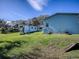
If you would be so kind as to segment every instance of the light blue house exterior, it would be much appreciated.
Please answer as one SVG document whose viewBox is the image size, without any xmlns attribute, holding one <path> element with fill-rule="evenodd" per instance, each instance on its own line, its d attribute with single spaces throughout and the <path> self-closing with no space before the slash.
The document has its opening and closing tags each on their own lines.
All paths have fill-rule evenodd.
<svg viewBox="0 0 79 59">
<path fill-rule="evenodd" d="M 38 31 L 38 27 L 37 26 L 29 25 L 24 25 L 20 28 L 20 32 L 25 34 L 28 33 L 34 32 Z"/>
<path fill-rule="evenodd" d="M 53 15 L 44 20 L 43 21 L 44 27 L 43 28 L 43 32 L 46 33 L 66 33 L 75 34 L 79 34 L 79 13 L 57 13 Z"/>
</svg>

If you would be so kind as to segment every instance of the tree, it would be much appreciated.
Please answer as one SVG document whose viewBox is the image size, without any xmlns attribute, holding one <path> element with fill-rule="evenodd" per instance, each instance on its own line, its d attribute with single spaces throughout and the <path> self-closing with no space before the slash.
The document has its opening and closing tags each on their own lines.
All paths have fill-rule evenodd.
<svg viewBox="0 0 79 59">
<path fill-rule="evenodd" d="M 6 22 L 2 19 L 0 19 L 0 28 L 5 26 Z"/>
<path fill-rule="evenodd" d="M 39 25 L 43 24 L 43 20 L 48 17 L 48 15 L 44 15 L 44 16 L 35 17 L 31 19 L 31 24 L 34 25 L 38 26 Z"/>
<path fill-rule="evenodd" d="M 38 18 L 33 18 L 31 23 L 33 23 L 31 24 L 37 26 L 41 24 L 40 23 L 37 19 Z"/>
</svg>

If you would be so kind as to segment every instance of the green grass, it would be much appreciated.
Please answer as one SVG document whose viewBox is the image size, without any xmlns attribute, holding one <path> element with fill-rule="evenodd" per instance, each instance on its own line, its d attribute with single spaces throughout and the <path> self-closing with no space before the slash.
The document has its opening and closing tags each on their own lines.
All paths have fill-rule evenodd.
<svg viewBox="0 0 79 59">
<path fill-rule="evenodd" d="M 16 55 L 20 55 L 22 53 L 27 53 L 31 51 L 32 51 L 33 47 L 37 47 L 44 46 L 44 47 L 52 44 L 53 45 L 60 48 L 64 48 L 68 45 L 72 43 L 78 43 L 79 41 L 79 34 L 70 35 L 62 34 L 49 34 L 51 35 L 47 34 L 43 34 L 42 32 L 37 32 L 35 33 L 28 34 L 24 35 L 20 35 L 19 33 L 14 33 L 4 34 L 0 34 L 0 49 L 1 49 L 0 53 L 6 56 L 12 57 Z M 69 55 L 73 57 L 77 56 L 78 57 L 79 56 L 78 53 L 79 51 L 74 52 L 74 51 L 70 52 L 66 54 Z"/>
</svg>

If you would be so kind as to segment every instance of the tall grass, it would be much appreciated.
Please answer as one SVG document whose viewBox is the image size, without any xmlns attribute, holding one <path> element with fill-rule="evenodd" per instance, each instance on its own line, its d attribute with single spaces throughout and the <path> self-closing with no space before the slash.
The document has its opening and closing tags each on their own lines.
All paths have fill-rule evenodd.
<svg viewBox="0 0 79 59">
<path fill-rule="evenodd" d="M 33 49 L 37 47 L 38 48 L 42 48 L 41 51 L 43 48 L 43 52 L 44 51 L 43 47 L 44 48 L 48 49 L 46 47 L 49 45 L 55 46 L 55 47 L 63 49 L 68 45 L 72 43 L 76 43 L 79 42 L 79 35 L 77 34 L 72 35 L 60 34 L 49 34 L 51 35 L 47 34 L 43 34 L 42 32 L 37 32 L 35 33 L 28 34 L 24 35 L 20 35 L 19 33 L 14 33 L 4 34 L 0 34 L 0 50 L 1 50 L 0 54 L 3 54 L 5 56 L 12 57 L 16 56 L 20 56 L 22 54 L 26 54 L 33 51 Z M 67 55 L 69 55 L 73 57 L 74 57 L 77 55 L 77 57 L 79 56 L 79 55 L 76 54 L 78 54 L 78 52 L 69 52 L 71 53 L 67 53 Z M 74 55 L 71 54 L 73 53 Z M 46 51 L 45 53 L 47 53 Z"/>
</svg>

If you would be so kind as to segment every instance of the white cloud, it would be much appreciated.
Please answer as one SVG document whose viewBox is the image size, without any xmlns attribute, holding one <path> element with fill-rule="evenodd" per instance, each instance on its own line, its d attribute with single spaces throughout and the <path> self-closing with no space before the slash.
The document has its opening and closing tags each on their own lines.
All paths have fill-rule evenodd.
<svg viewBox="0 0 79 59">
<path fill-rule="evenodd" d="M 43 5 L 47 5 L 48 1 L 49 0 L 36 0 Z"/>
<path fill-rule="evenodd" d="M 35 9 L 39 11 L 42 11 L 44 5 L 45 6 L 47 4 L 47 0 L 27 0 L 30 5 Z"/>
</svg>

